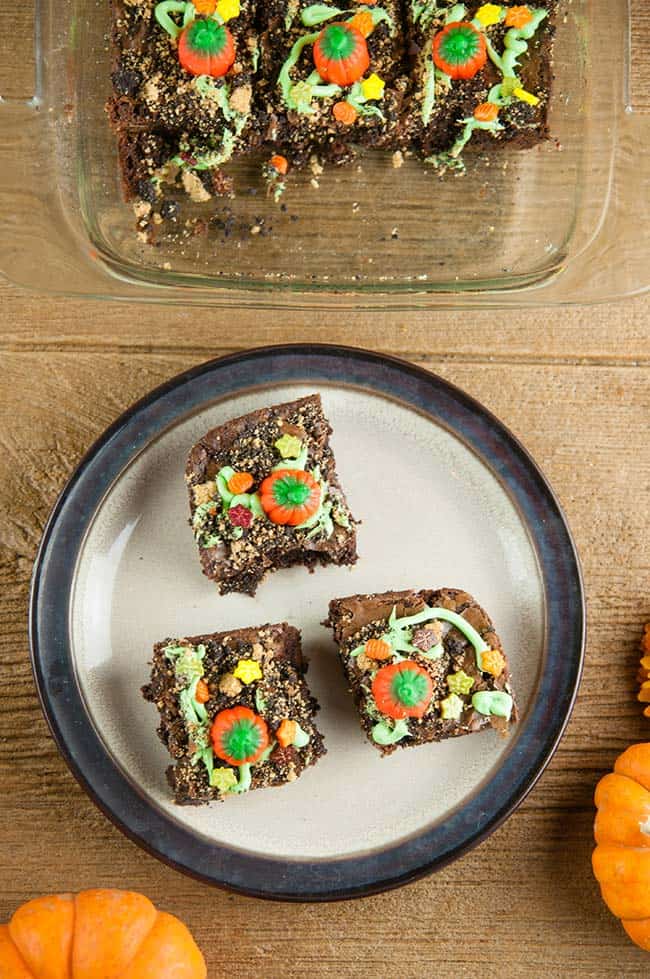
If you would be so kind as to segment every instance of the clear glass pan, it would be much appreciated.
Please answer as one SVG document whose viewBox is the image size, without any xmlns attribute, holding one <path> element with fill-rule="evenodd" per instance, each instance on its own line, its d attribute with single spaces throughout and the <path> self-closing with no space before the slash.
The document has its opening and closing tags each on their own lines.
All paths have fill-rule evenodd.
<svg viewBox="0 0 650 979">
<path fill-rule="evenodd" d="M 54 293 L 169 302 L 272 307 L 431 308 L 438 306 L 531 305 L 609 300 L 641 292 L 649 285 L 650 223 L 650 120 L 631 111 L 628 98 L 630 17 L 627 0 L 612 0 L 607 4 L 576 0 L 562 4 L 556 42 L 555 89 L 550 118 L 553 140 L 530 151 L 499 150 L 488 157 L 467 153 L 467 175 L 439 177 L 413 158 L 395 170 L 387 154 L 368 153 L 350 167 L 326 170 L 313 187 L 310 173 L 296 176 L 286 197 L 286 213 L 265 196 L 256 159 L 231 166 L 239 192 L 235 201 L 214 200 L 198 207 L 213 213 L 229 206 L 242 227 L 261 222 L 268 234 L 223 237 L 216 232 L 182 239 L 161 234 L 155 247 L 137 241 L 132 208 L 122 201 L 113 137 L 103 107 L 109 92 L 109 0 L 38 0 L 36 12 L 36 93 L 32 98 L 0 101 L 0 271 L 21 286 Z M 5 61 L 18 57 L 12 48 Z"/>
</svg>

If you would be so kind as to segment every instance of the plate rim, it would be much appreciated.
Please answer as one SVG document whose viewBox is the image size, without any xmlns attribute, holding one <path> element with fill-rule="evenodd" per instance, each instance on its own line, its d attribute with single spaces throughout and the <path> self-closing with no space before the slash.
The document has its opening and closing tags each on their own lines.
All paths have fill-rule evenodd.
<svg viewBox="0 0 650 979">
<path fill-rule="evenodd" d="M 44 529 L 31 580 L 29 610 L 29 638 L 31 665 L 41 706 L 56 745 L 79 784 L 108 819 L 134 843 L 169 866 L 211 885 L 253 897 L 293 901 L 327 901 L 354 898 L 396 888 L 441 868 L 479 844 L 496 830 L 523 802 L 553 757 L 570 718 L 581 680 L 586 642 L 586 613 L 584 583 L 578 553 L 568 522 L 549 482 L 522 443 L 492 412 L 457 386 L 422 367 L 389 354 L 341 344 L 290 343 L 252 348 L 209 360 L 173 376 L 133 403 L 99 436 L 83 456 L 56 501 Z M 294 860 L 251 853 L 222 844 L 202 841 L 167 813 L 154 807 L 119 767 L 96 730 L 77 681 L 71 646 L 70 612 L 78 555 L 97 511 L 113 483 L 140 452 L 177 420 L 207 403 L 205 399 L 187 404 L 179 394 L 185 386 L 228 372 L 245 371 L 266 361 L 267 372 L 261 382 L 244 384 L 235 379 L 222 397 L 233 396 L 250 387 L 294 383 L 348 383 L 346 376 L 321 376 L 337 363 L 360 374 L 353 385 L 389 397 L 445 426 L 491 470 L 519 512 L 537 557 L 542 577 L 546 623 L 544 656 L 547 661 L 525 722 L 530 725 L 538 707 L 540 687 L 549 671 L 549 573 L 564 574 L 574 597 L 564 629 L 572 638 L 572 655 L 564 659 L 571 666 L 559 687 L 562 700 L 544 726 L 545 739 L 503 805 L 492 808 L 487 819 L 462 826 L 463 811 L 482 798 L 512 761 L 510 752 L 481 789 L 453 812 L 450 818 L 385 847 L 344 857 Z M 478 434 L 489 434 L 506 455 L 511 467 L 517 460 L 537 493 L 535 500 L 543 513 L 554 518 L 554 533 L 562 538 L 554 543 L 557 566 L 543 560 L 540 540 L 520 504 L 522 490 L 513 471 L 497 471 L 475 443 Z M 138 446 L 133 446 L 115 474 L 106 477 L 96 471 L 99 460 L 136 420 L 169 397 L 172 416 L 164 423 L 153 417 Z M 467 425 L 479 426 L 473 435 L 441 419 L 421 403 L 428 395 L 431 401 L 447 399 L 447 411 L 455 409 Z M 431 853 L 432 842 L 448 822 L 457 824 L 456 841 L 450 840 L 443 852 Z M 71 512 L 76 491 L 91 491 L 91 505 L 79 522 Z M 206 870 L 206 849 L 222 858 L 214 869 Z M 80 712 L 71 734 L 67 715 L 73 707 Z M 76 535 L 71 541 L 67 524 L 76 524 Z M 273 373 L 273 367 L 284 367 L 284 373 Z"/>
</svg>

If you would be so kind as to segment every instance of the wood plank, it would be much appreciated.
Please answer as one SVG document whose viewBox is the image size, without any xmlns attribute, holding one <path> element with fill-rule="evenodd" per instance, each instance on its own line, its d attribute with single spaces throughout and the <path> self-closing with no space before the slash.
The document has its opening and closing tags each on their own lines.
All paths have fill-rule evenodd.
<svg viewBox="0 0 650 979">
<path fill-rule="evenodd" d="M 444 361 L 558 363 L 646 364 L 650 362 L 650 333 L 647 328 L 650 298 L 638 298 L 615 306 L 579 307 L 555 310 L 551 318 L 547 309 L 500 311 L 373 312 L 333 313 L 295 309 L 277 311 L 241 310 L 236 313 L 215 309 L 183 309 L 161 305 L 106 303 L 48 298 L 45 308 L 42 297 L 29 295 L 0 282 L 0 350 L 17 350 L 157 352 L 204 360 L 232 349 L 287 342 L 330 342 L 377 348 L 410 359 L 424 359 L 430 365 Z"/>
<path fill-rule="evenodd" d="M 29 577 L 41 530 L 53 501 L 82 453 L 118 412 L 157 383 L 201 360 L 203 353 L 117 351 L 6 351 L 0 355 L 0 451 L 3 462 L 0 495 L 0 848 L 2 855 L 1 921 L 23 900 L 39 892 L 107 885 L 138 888 L 188 921 L 207 954 L 211 977 L 216 975 L 366 979 L 372 974 L 420 978 L 452 972 L 459 977 L 486 977 L 543 975 L 611 977 L 647 975 L 647 958 L 632 946 L 601 903 L 590 870 L 593 785 L 624 745 L 647 736 L 648 728 L 634 700 L 637 643 L 642 622 L 650 616 L 650 562 L 643 544 L 650 507 L 650 457 L 646 446 L 650 397 L 647 369 L 634 364 L 456 362 L 436 353 L 435 340 L 427 364 L 480 399 L 521 437 L 549 477 L 567 511 L 582 556 L 589 599 L 590 639 L 584 680 L 574 715 L 554 761 L 518 812 L 484 844 L 437 875 L 399 891 L 346 904 L 322 906 L 271 905 L 215 891 L 172 872 L 125 840 L 76 786 L 48 736 L 31 679 L 27 656 L 26 609 Z"/>
</svg>

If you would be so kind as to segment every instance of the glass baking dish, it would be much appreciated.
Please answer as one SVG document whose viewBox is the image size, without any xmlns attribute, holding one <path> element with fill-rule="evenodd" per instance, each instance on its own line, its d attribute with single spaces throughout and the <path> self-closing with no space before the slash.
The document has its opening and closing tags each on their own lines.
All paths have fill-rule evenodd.
<svg viewBox="0 0 650 979">
<path fill-rule="evenodd" d="M 180 242 L 162 234 L 154 247 L 136 240 L 133 209 L 122 200 L 114 140 L 103 108 L 110 89 L 109 0 L 38 0 L 36 7 L 36 92 L 32 98 L 5 98 L 0 104 L 0 270 L 16 284 L 52 293 L 201 304 L 367 308 L 432 308 L 438 306 L 530 305 L 601 301 L 631 295 L 647 288 L 650 227 L 650 120 L 630 109 L 630 13 L 627 0 L 604 3 L 570 0 L 561 5 L 555 51 L 555 86 L 550 115 L 552 140 L 529 151 L 498 149 L 488 158 L 467 152 L 467 174 L 440 177 L 413 158 L 395 170 L 388 154 L 368 153 L 352 166 L 296 175 L 285 198 L 286 212 L 265 195 L 256 159 L 230 166 L 240 192 L 234 201 L 216 199 L 199 207 L 213 214 L 228 206 L 238 227 L 261 226 L 262 234 L 192 236 Z M 18 56 L 13 47 L 5 60 Z"/>
</svg>

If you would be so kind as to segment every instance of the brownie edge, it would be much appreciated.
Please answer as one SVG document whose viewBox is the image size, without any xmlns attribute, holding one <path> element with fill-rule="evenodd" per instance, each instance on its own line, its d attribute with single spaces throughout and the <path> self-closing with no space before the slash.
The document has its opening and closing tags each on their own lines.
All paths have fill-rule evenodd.
<svg viewBox="0 0 650 979">
<path fill-rule="evenodd" d="M 357 560 L 355 522 L 340 484 L 329 439 L 332 430 L 324 414 L 319 394 L 261 409 L 229 421 L 207 432 L 190 451 L 186 472 L 190 498 L 191 522 L 204 575 L 216 582 L 221 594 L 236 591 L 254 595 L 259 584 L 270 571 L 302 564 L 311 570 L 318 564 L 353 565 Z M 274 506 L 275 495 L 285 500 L 286 506 Z"/>
<path fill-rule="evenodd" d="M 384 755 L 397 749 L 469 734 L 491 727 L 505 735 L 517 720 L 517 709 L 511 686 L 510 668 L 500 640 L 487 613 L 466 591 L 450 588 L 435 590 L 395 591 L 333 599 L 330 603 L 328 618 L 324 624 L 332 629 L 339 655 L 366 737 Z"/>
<path fill-rule="evenodd" d="M 313 720 L 320 706 L 311 694 L 305 680 L 307 665 L 303 658 L 299 630 L 284 623 L 181 638 L 169 638 L 154 645 L 150 682 L 141 689 L 144 699 L 156 705 L 159 713 L 158 735 L 174 761 L 167 770 L 167 779 L 177 804 L 202 804 L 254 789 L 291 783 L 326 753 L 322 737 Z"/>
</svg>

